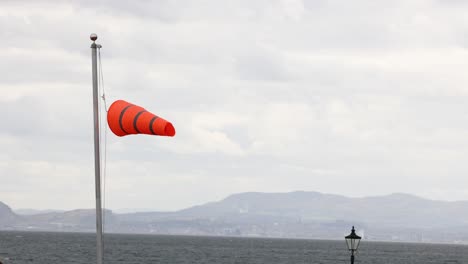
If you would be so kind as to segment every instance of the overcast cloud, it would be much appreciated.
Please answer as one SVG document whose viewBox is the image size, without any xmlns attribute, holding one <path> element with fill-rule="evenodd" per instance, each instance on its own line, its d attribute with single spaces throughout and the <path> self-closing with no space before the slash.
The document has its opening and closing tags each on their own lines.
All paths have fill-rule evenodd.
<svg viewBox="0 0 468 264">
<path fill-rule="evenodd" d="M 108 102 L 121 98 L 140 105 L 172 121 L 178 133 L 175 138 L 136 136 L 120 138 L 108 133 L 107 207 L 115 209 L 134 208 L 174 210 L 222 198 L 232 193 L 248 191 L 282 192 L 298 190 L 316 191 L 354 196 L 380 195 L 395 192 L 406 192 L 434 199 L 455 200 L 468 199 L 468 74 L 468 18 L 464 1 L 408 0 L 384 1 L 302 1 L 298 0 L 188 1 L 40 1 L 1 1 L 0 6 L 0 92 L 0 110 L 3 114 L 0 133 L 0 200 L 16 208 L 46 208 L 65 209 L 94 207 L 94 191 L 90 33 L 96 32 L 102 45 L 103 68 Z"/>
</svg>

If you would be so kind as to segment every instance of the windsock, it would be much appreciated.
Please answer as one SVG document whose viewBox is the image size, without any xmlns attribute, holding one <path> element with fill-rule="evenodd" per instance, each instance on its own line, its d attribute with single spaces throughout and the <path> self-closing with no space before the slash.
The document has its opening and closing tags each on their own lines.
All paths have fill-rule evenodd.
<svg viewBox="0 0 468 264">
<path fill-rule="evenodd" d="M 143 134 L 165 136 L 169 136 L 171 137 L 175 135 L 175 130 L 172 124 L 164 119 L 153 114 L 141 107 L 122 100 L 117 100 L 109 108 L 107 116 L 108 125 L 113 133 L 119 137 L 134 134 Z"/>
</svg>

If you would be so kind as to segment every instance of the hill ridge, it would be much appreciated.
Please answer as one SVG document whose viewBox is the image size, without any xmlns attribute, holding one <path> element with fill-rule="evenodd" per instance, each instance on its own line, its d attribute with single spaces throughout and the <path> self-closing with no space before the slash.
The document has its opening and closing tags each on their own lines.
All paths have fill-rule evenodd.
<svg viewBox="0 0 468 264">
<path fill-rule="evenodd" d="M 171 212 L 148 212 L 117 214 L 106 210 L 106 228 L 109 232 L 170 234 L 254 236 L 302 238 L 340 238 L 353 224 L 360 230 L 365 231 L 366 239 L 375 240 L 426 242 L 441 242 L 468 241 L 468 201 L 440 201 L 428 199 L 409 194 L 399 193 L 379 196 L 353 197 L 309 191 L 295 191 L 284 193 L 249 192 L 232 194 L 218 201 L 202 204 Z M 15 230 L 77 231 L 91 232 L 95 230 L 94 209 L 84 209 L 25 216 L 11 215 L 11 208 L 0 211 L 0 219 L 11 219 L 0 223 L 0 229 Z M 2 213 L 11 217 L 2 216 Z"/>
</svg>

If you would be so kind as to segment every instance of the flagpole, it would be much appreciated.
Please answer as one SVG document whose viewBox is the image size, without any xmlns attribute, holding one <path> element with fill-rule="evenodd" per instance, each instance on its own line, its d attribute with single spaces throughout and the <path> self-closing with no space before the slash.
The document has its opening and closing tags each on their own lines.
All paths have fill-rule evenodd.
<svg viewBox="0 0 468 264">
<path fill-rule="evenodd" d="M 97 264 L 103 264 L 103 252 L 102 229 L 102 213 L 101 190 L 101 180 L 100 155 L 99 127 L 99 115 L 98 86 L 97 63 L 97 49 L 102 47 L 101 45 L 94 43 L 98 38 L 96 34 L 91 34 L 90 38 L 93 42 L 91 45 L 92 57 L 92 73 L 93 95 L 93 106 L 94 128 L 94 139 L 95 179 L 95 186 L 96 208 L 96 231 L 97 253 Z"/>
</svg>

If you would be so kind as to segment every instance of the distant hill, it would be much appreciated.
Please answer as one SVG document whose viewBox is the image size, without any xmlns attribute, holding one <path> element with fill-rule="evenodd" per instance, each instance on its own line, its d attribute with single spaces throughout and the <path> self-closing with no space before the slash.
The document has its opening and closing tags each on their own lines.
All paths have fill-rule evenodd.
<svg viewBox="0 0 468 264">
<path fill-rule="evenodd" d="M 201 205 L 174 212 L 151 212 L 116 214 L 106 211 L 106 230 L 112 232 L 206 235 L 257 236 L 276 237 L 319 238 L 341 239 L 353 224 L 368 240 L 412 241 L 425 242 L 468 242 L 468 201 L 450 202 L 429 200 L 406 194 L 394 194 L 383 196 L 356 198 L 313 192 L 298 191 L 287 193 L 260 193 L 254 192 L 234 194 L 222 200 Z M 0 203 L 0 229 L 71 231 L 91 231 L 95 229 L 94 210 L 78 210 L 63 212 L 55 212 L 24 216 L 18 216 L 6 205 Z"/>
<path fill-rule="evenodd" d="M 13 227 L 18 218 L 18 216 L 14 213 L 10 207 L 5 204 L 1 202 L 0 203 L 0 227 Z"/>
<path fill-rule="evenodd" d="M 228 197 L 223 200 L 189 208 L 170 214 L 172 217 L 185 218 L 201 218 L 224 219 L 257 217 L 264 218 L 276 218 L 305 221 L 337 221 L 362 222 L 389 227 L 419 227 L 424 226 L 428 228 L 463 225 L 468 224 L 468 201 L 458 202 L 446 202 L 429 200 L 406 194 L 393 194 L 385 196 L 358 198 L 350 198 L 343 196 L 310 192 L 299 191 L 287 193 L 258 193 L 254 192 L 235 194 Z M 155 220 L 169 214 L 153 213 L 145 213 L 148 220 L 152 214 Z M 136 213 L 125 215 L 129 216 L 137 216 L 142 214 Z"/>
</svg>

